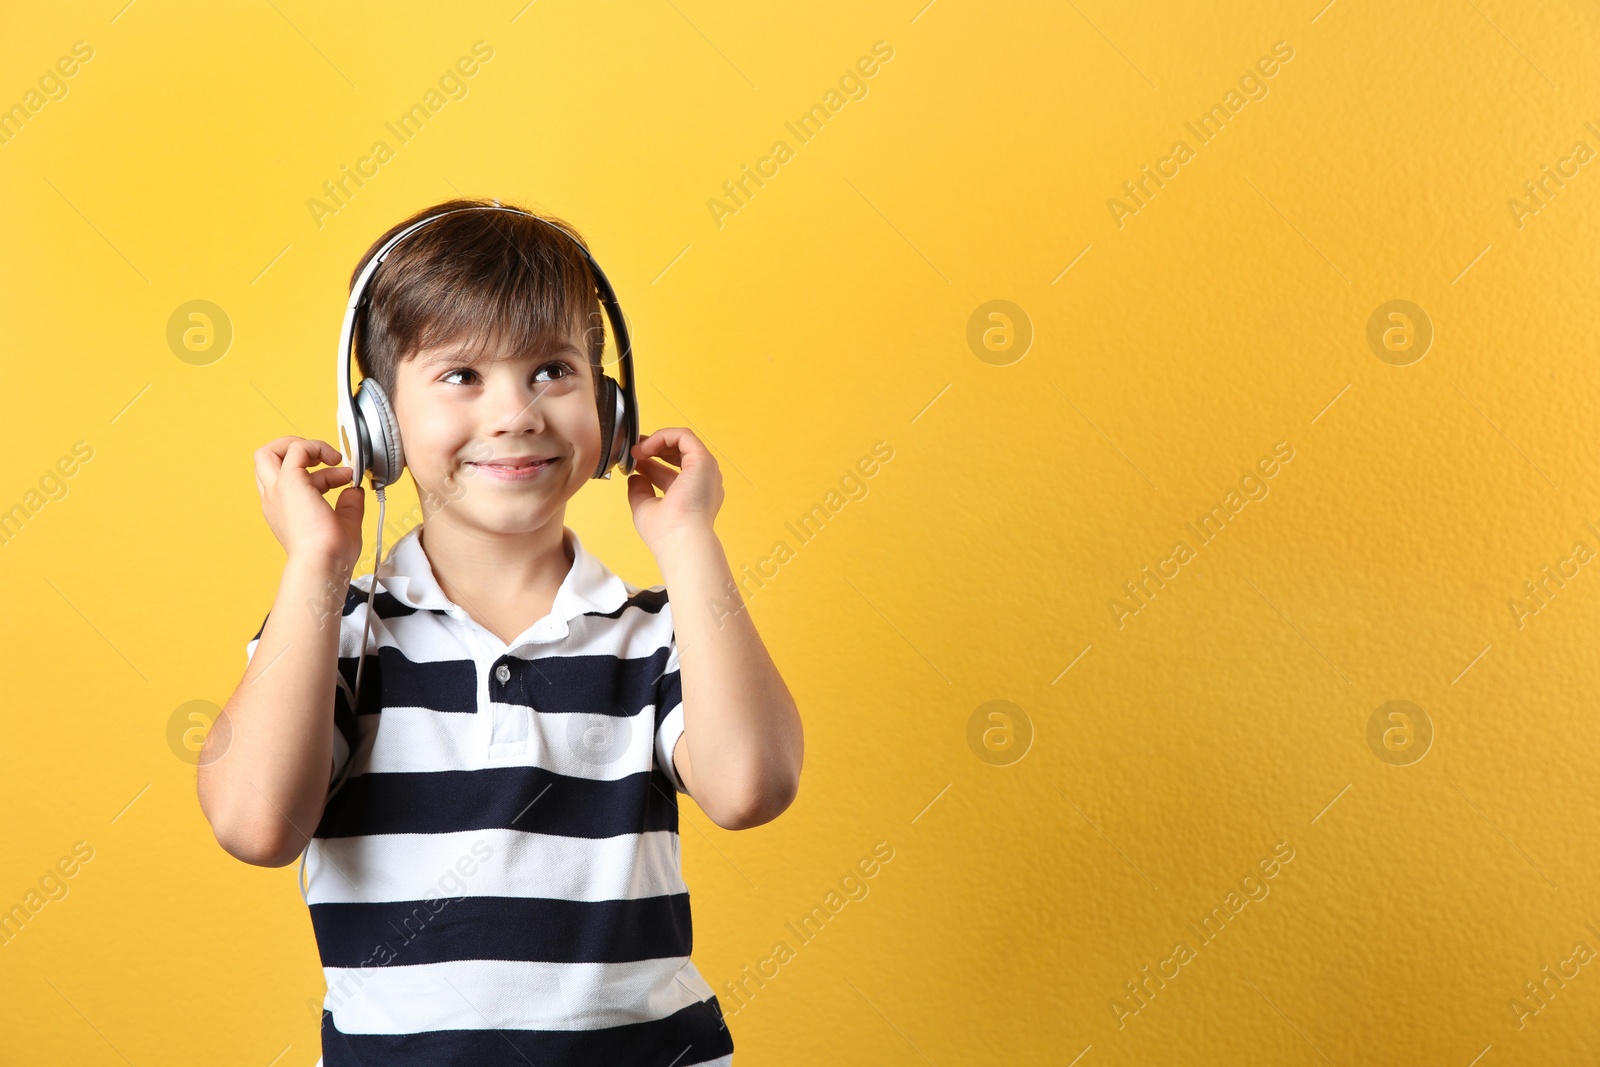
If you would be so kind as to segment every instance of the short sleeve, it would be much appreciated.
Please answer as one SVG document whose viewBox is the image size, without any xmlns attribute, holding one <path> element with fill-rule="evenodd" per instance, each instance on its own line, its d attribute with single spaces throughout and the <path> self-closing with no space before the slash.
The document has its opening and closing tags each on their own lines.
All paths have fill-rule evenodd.
<svg viewBox="0 0 1600 1067">
<path fill-rule="evenodd" d="M 332 769 L 329 781 L 330 785 L 342 772 L 352 750 L 352 740 L 358 738 L 359 732 L 356 717 L 352 711 L 352 700 L 350 691 L 341 673 L 336 673 L 335 710 L 335 729 L 333 741 Z"/>
<path fill-rule="evenodd" d="M 247 664 L 252 660 L 264 631 L 266 623 L 270 618 L 270 610 L 253 637 L 247 643 L 246 651 L 247 659 Z"/>
<path fill-rule="evenodd" d="M 352 747 L 359 734 L 350 687 L 344 676 L 344 664 L 342 660 L 335 674 L 334 723 L 336 728 L 334 733 L 330 784 L 338 777 L 349 757 Z M 249 641 L 246 648 L 247 663 L 252 662 L 270 615 L 270 610 L 256 633 Z M 341 620 L 340 650 L 341 657 L 347 645 L 354 646 L 348 635 L 348 615 Z M 349 663 L 355 663 L 353 654 Z"/>
<path fill-rule="evenodd" d="M 341 617 L 337 669 L 335 673 L 335 732 L 333 750 L 333 781 L 343 772 L 345 764 L 360 738 L 359 718 L 356 708 L 355 687 L 360 659 L 359 655 L 367 609 L 367 598 L 353 582 L 347 592 L 346 601 Z M 364 706 L 375 706 L 374 696 L 381 688 L 377 655 L 370 655 L 361 678 Z M 375 632 L 368 641 L 376 638 Z"/>
<path fill-rule="evenodd" d="M 684 731 L 681 678 L 678 647 L 674 630 L 665 649 L 667 653 L 663 673 L 657 681 L 655 743 L 656 762 L 672 783 L 677 792 L 687 793 L 673 761 L 673 753 L 679 739 Z M 667 616 L 666 624 L 670 626 L 670 606 L 664 605 L 661 612 Z"/>
</svg>

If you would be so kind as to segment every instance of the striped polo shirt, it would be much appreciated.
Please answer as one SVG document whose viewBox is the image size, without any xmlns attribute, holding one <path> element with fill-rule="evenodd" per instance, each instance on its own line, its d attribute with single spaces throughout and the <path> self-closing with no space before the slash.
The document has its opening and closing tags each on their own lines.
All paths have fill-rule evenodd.
<svg viewBox="0 0 1600 1067">
<path fill-rule="evenodd" d="M 340 621 L 332 783 L 355 753 L 348 777 L 328 801 L 305 856 L 311 917 L 327 986 L 322 1018 L 323 1067 L 407 1065 L 730 1065 L 734 1046 L 715 994 L 693 964 L 690 898 L 681 873 L 677 794 L 684 791 L 671 757 L 684 728 L 678 650 L 665 586 L 638 587 L 615 576 L 563 526 L 573 561 L 548 614 L 507 645 L 446 597 L 434 577 L 417 527 L 398 541 L 380 567 L 358 709 L 352 699 L 372 574 L 351 581 Z"/>
</svg>

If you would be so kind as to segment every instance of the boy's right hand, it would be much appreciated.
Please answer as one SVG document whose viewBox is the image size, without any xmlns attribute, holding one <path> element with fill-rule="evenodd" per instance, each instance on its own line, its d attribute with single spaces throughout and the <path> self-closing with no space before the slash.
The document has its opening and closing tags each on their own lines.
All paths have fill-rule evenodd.
<svg viewBox="0 0 1600 1067">
<path fill-rule="evenodd" d="M 303 559 L 337 563 L 345 574 L 352 572 L 361 555 L 364 494 L 359 482 L 344 489 L 332 506 L 323 497 L 328 490 L 351 481 L 350 466 L 327 466 L 312 472 L 309 467 L 340 462 L 342 455 L 327 442 L 286 435 L 269 443 L 254 453 L 256 479 L 267 523 L 292 560 Z"/>
</svg>

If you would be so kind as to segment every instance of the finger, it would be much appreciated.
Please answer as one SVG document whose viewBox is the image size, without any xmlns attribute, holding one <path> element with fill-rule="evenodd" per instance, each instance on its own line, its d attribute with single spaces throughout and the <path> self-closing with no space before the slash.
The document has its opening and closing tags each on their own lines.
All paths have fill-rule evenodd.
<svg viewBox="0 0 1600 1067">
<path fill-rule="evenodd" d="M 691 430 L 681 427 L 668 427 L 659 430 L 651 435 L 653 442 L 646 454 L 656 455 L 680 467 L 684 466 L 684 460 L 696 455 L 709 456 L 709 449 Z"/>
<path fill-rule="evenodd" d="M 304 469 L 323 463 L 338 463 L 341 457 L 328 443 L 318 440 L 299 439 L 291 443 L 285 454 L 282 469 L 293 467 Z"/>
<path fill-rule="evenodd" d="M 278 439 L 259 449 L 255 453 L 253 459 L 258 486 L 264 492 L 275 484 L 283 466 L 284 456 L 297 438 L 287 437 Z"/>
<path fill-rule="evenodd" d="M 294 466 L 304 469 L 322 464 L 335 464 L 343 459 L 330 443 L 296 438 L 283 454 L 283 467 Z"/>
<path fill-rule="evenodd" d="M 291 453 L 295 453 L 297 449 L 304 458 L 298 465 L 311 466 L 320 463 L 335 463 L 341 461 L 342 455 L 326 442 L 315 439 L 307 439 L 294 436 L 286 436 L 272 441 L 261 450 L 278 459 L 281 465 Z"/>
<path fill-rule="evenodd" d="M 310 464 L 310 444 L 303 439 L 297 439 L 290 442 L 283 454 L 280 466 L 280 473 L 287 473 L 292 468 L 298 468 L 303 469 Z"/>
<path fill-rule="evenodd" d="M 257 449 L 254 454 L 255 460 L 272 460 L 274 469 L 281 466 L 282 458 L 292 443 L 300 439 L 294 436 L 284 436 L 273 440 Z"/>
<path fill-rule="evenodd" d="M 329 489 L 346 484 L 351 481 L 351 468 L 347 466 L 326 467 L 311 473 L 309 477 L 312 484 L 320 493 L 326 493 Z"/>
<path fill-rule="evenodd" d="M 677 466 L 681 466 L 682 452 L 675 439 L 668 436 L 671 430 L 659 430 L 638 442 L 636 453 L 639 457 L 654 456 L 667 460 Z"/>
<path fill-rule="evenodd" d="M 316 454 L 319 458 L 320 462 L 332 465 L 341 463 L 343 458 L 339 450 L 330 443 L 317 438 L 308 443 L 318 448 Z"/>
<path fill-rule="evenodd" d="M 302 439 L 295 435 L 285 435 L 269 442 L 257 451 L 269 453 L 280 459 L 291 443 Z"/>
<path fill-rule="evenodd" d="M 656 499 L 656 493 L 650 481 L 640 473 L 636 472 L 628 477 L 627 484 L 627 489 L 630 505 L 632 507 L 645 501 Z"/>
<path fill-rule="evenodd" d="M 665 492 L 679 476 L 683 472 L 672 469 L 657 459 L 647 457 L 636 465 L 636 472 L 647 478 L 651 484 Z"/>
</svg>

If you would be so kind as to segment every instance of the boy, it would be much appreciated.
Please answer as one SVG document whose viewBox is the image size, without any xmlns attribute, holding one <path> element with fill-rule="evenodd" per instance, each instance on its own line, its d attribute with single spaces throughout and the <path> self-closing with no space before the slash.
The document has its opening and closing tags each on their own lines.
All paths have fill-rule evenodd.
<svg viewBox="0 0 1600 1067">
<path fill-rule="evenodd" d="M 371 281 L 371 301 L 357 327 L 359 369 L 385 386 L 424 517 L 379 563 L 370 635 L 363 644 L 372 574 L 353 580 L 366 502 L 358 478 L 329 506 L 322 494 L 353 479 L 329 443 L 284 436 L 254 454 L 265 519 L 289 556 L 272 610 L 247 648 L 249 667 L 208 738 L 197 781 L 201 806 L 224 850 L 248 863 L 282 867 L 307 852 L 311 917 L 328 986 L 322 1018 L 323 1065 L 731 1064 L 733 1045 L 714 994 L 691 962 L 690 898 L 681 876 L 676 792 L 688 792 L 718 826 L 739 830 L 771 821 L 795 798 L 804 746 L 798 711 L 744 608 L 712 522 L 724 496 L 717 461 L 688 429 L 659 429 L 638 442 L 627 494 L 636 528 L 658 561 L 665 585 L 640 588 L 613 575 L 564 524 L 565 507 L 600 462 L 601 333 L 593 277 L 573 239 L 529 217 L 468 209 L 431 223 L 399 243 Z M 417 214 L 376 241 L 351 278 L 391 235 L 417 219 L 484 201 L 450 201 Z M 359 708 L 351 695 L 363 656 Z"/>
</svg>

